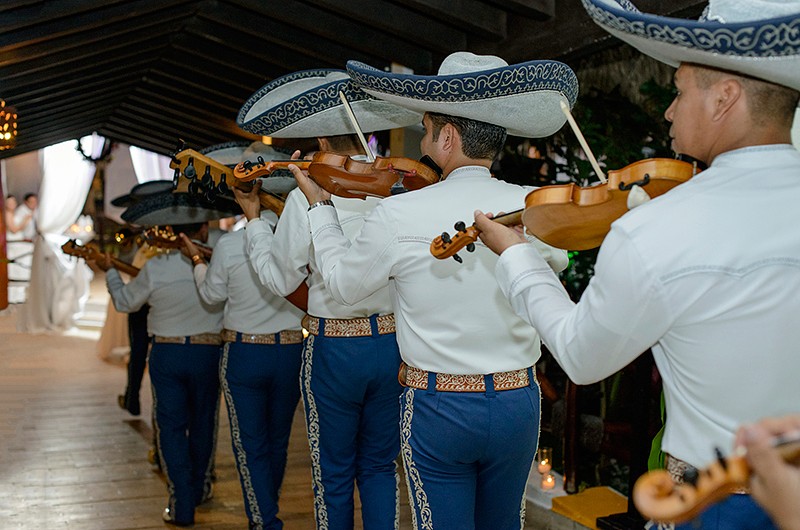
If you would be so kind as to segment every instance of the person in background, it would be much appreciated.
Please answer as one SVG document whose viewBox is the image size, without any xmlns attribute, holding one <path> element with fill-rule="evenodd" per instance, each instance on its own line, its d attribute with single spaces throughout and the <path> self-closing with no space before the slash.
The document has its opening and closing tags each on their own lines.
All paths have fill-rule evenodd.
<svg viewBox="0 0 800 530">
<path fill-rule="evenodd" d="M 24 231 L 29 224 L 33 222 L 31 213 L 19 216 L 17 215 L 18 203 L 16 199 L 12 194 L 6 197 L 4 205 L 5 209 L 6 241 L 16 241 L 24 239 Z"/>
<path fill-rule="evenodd" d="M 15 212 L 15 224 L 20 225 L 24 225 L 22 229 L 22 239 L 30 241 L 34 239 L 37 231 L 35 218 L 38 207 L 38 195 L 35 193 L 28 193 L 24 195 L 23 203 L 19 205 Z"/>
</svg>

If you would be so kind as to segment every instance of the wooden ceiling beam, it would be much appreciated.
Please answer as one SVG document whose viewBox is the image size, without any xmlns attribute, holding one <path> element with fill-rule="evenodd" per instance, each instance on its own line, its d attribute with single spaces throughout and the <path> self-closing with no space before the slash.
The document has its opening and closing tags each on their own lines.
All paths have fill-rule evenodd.
<svg viewBox="0 0 800 530">
<path fill-rule="evenodd" d="M 230 106 L 237 110 L 250 94 L 250 90 L 232 86 L 224 80 L 220 80 L 202 72 L 197 72 L 178 64 L 167 62 L 148 73 L 149 80 L 160 78 L 164 80 L 164 86 L 171 86 L 176 94 L 185 93 L 190 90 L 198 99 L 210 102 L 217 102 L 221 105 Z"/>
<path fill-rule="evenodd" d="M 294 28 L 288 36 L 288 40 L 299 41 L 306 49 L 312 41 L 314 46 L 324 47 L 326 44 L 316 42 L 315 36 L 322 37 L 346 47 L 369 54 L 378 54 L 387 64 L 394 60 L 418 71 L 430 71 L 432 63 L 432 53 L 424 48 L 404 40 L 400 40 L 383 32 L 334 14 L 302 3 L 296 0 L 282 0 L 279 10 L 272 5 L 261 0 L 235 0 L 235 4 Z M 339 60 L 343 68 L 347 60 L 355 57 L 342 56 Z M 219 7 L 224 10 L 222 0 Z"/>
<path fill-rule="evenodd" d="M 155 100 L 144 100 L 136 96 L 130 96 L 118 107 L 141 113 L 154 119 L 167 119 L 175 123 L 183 124 L 187 127 L 198 128 L 208 128 L 233 135 L 246 136 L 252 140 L 260 139 L 260 136 L 253 135 L 242 130 L 237 126 L 234 120 L 210 113 L 194 114 L 180 110 Z"/>
<path fill-rule="evenodd" d="M 439 20 L 455 26 L 468 33 L 468 36 L 475 36 L 492 41 L 504 39 L 507 35 L 507 18 L 506 11 L 485 3 L 480 0 L 392 0 L 396 3 L 399 3 Z M 453 47 L 453 51 L 458 49 Z"/>
<path fill-rule="evenodd" d="M 555 0 L 488 0 L 499 8 L 506 9 L 511 12 L 540 21 L 551 20 L 555 15 Z"/>
<path fill-rule="evenodd" d="M 15 13 L 13 17 L 3 18 L 0 24 L 0 49 L 4 50 L 17 48 L 22 46 L 51 40 L 67 35 L 92 29 L 102 29 L 109 23 L 128 20 L 142 16 L 146 16 L 169 7 L 182 5 L 187 8 L 187 17 L 193 13 L 197 0 L 81 0 L 72 2 L 54 1 L 43 2 L 44 10 L 32 8 L 30 13 Z"/>
<path fill-rule="evenodd" d="M 365 25 L 433 50 L 437 52 L 446 54 L 455 49 L 466 49 L 467 39 L 465 32 L 399 5 L 383 0 L 348 0 L 344 3 L 340 0 L 302 0 L 306 3 L 340 14 Z"/>
</svg>

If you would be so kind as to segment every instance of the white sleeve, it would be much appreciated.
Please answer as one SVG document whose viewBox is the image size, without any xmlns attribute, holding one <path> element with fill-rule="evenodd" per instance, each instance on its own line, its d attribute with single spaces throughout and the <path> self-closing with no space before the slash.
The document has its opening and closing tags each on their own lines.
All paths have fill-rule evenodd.
<svg viewBox="0 0 800 530">
<path fill-rule="evenodd" d="M 314 248 L 315 264 L 322 276 L 326 287 L 334 300 L 345 305 L 352 305 L 358 303 L 389 283 L 395 259 L 397 228 L 385 213 L 380 203 L 367 217 L 358 235 L 351 244 L 343 232 L 335 208 L 331 206 L 323 206 L 315 208 L 308 212 Z"/>
<path fill-rule="evenodd" d="M 152 285 L 147 263 L 134 278 L 125 285 L 118 271 L 112 268 L 106 274 L 106 281 L 108 290 L 115 308 L 118 312 L 125 313 L 129 313 L 137 311 L 147 302 L 152 291 Z"/>
<path fill-rule="evenodd" d="M 671 318 L 665 303 L 662 289 L 649 273 L 645 263 L 624 235 L 608 235 L 598 257 L 594 276 L 577 304 L 572 302 L 557 276 L 531 245 L 521 244 L 512 246 L 501 255 L 496 270 L 499 285 L 518 315 L 533 325 L 570 379 L 579 384 L 589 384 L 607 377 L 625 366 L 658 341 L 670 326 Z"/>
<path fill-rule="evenodd" d="M 284 297 L 295 291 L 307 276 L 311 243 L 311 239 L 307 215 L 307 201 L 297 188 L 290 193 L 274 233 L 267 222 L 259 218 L 254 219 L 248 222 L 245 229 L 246 246 L 250 263 L 262 283 L 272 292 L 279 296 Z"/>
<path fill-rule="evenodd" d="M 193 268 L 193 273 L 199 294 L 203 301 L 209 304 L 213 304 L 226 301 L 228 297 L 228 286 L 229 274 L 223 250 L 218 247 L 217 252 L 212 255 L 209 265 L 202 263 Z"/>
</svg>

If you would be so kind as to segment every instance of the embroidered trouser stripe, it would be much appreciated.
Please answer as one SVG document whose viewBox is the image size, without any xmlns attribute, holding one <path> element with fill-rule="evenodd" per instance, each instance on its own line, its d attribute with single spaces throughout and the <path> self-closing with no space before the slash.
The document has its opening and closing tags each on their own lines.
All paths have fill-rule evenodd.
<svg viewBox="0 0 800 530">
<path fill-rule="evenodd" d="M 309 336 L 304 350 L 301 386 L 304 403 L 311 456 L 317 527 L 334 529 L 353 528 L 354 482 L 358 485 L 362 508 L 362 519 L 365 529 L 395 528 L 398 524 L 398 480 L 395 460 L 399 451 L 399 397 L 401 390 L 396 375 L 400 360 L 395 334 L 377 335 L 370 337 L 339 337 Z"/>
<path fill-rule="evenodd" d="M 530 387 L 493 393 L 463 393 L 430 391 L 406 388 L 402 397 L 402 456 L 407 479 L 414 527 L 422 530 L 451 528 L 517 530 L 524 524 L 524 493 L 528 475 L 536 449 L 540 410 L 539 388 L 534 384 Z"/>
<path fill-rule="evenodd" d="M 279 490 L 284 476 L 291 425 L 300 394 L 298 383 L 302 345 L 264 345 L 226 342 L 220 367 L 220 379 L 229 412 L 232 444 L 244 496 L 246 512 L 252 527 L 261 529 L 281 528 L 283 523 L 277 518 Z"/>
</svg>

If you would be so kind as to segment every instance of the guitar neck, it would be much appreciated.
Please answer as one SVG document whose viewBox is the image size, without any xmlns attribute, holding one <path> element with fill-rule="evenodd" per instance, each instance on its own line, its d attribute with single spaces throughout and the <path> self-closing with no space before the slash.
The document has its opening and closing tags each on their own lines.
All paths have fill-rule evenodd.
<svg viewBox="0 0 800 530">
<path fill-rule="evenodd" d="M 136 277 L 140 270 L 140 268 L 134 266 L 128 263 L 113 257 L 112 256 L 111 261 L 114 267 L 120 272 L 127 274 L 132 277 Z"/>
</svg>

